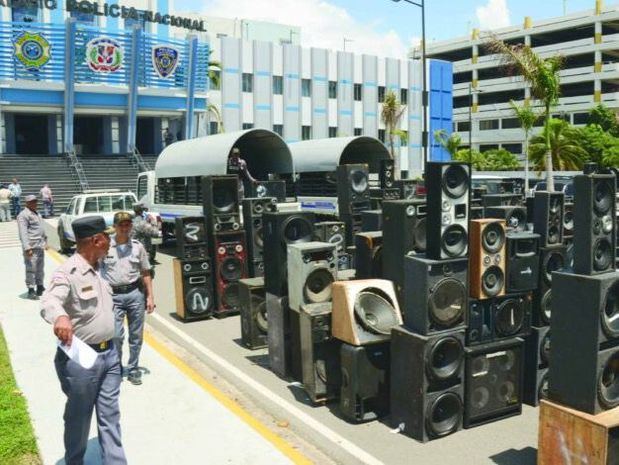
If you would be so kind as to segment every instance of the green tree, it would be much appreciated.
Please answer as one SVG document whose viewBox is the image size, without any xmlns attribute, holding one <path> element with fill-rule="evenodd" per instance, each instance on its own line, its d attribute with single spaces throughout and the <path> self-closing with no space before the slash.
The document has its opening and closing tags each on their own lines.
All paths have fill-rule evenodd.
<svg viewBox="0 0 619 465">
<path fill-rule="evenodd" d="M 210 58 L 214 50 L 210 50 L 209 55 L 207 67 L 208 72 L 209 84 L 209 88 L 216 90 L 220 89 L 221 79 L 221 63 L 215 60 L 211 60 Z"/>
<path fill-rule="evenodd" d="M 517 105 L 513 100 L 510 100 L 510 105 L 514 114 L 519 121 L 520 124 L 525 133 L 524 145 L 525 171 L 525 192 L 529 192 L 529 160 L 528 156 L 529 150 L 529 136 L 531 131 L 539 117 L 539 115 L 526 103 L 521 106 Z"/>
<path fill-rule="evenodd" d="M 470 163 L 473 169 L 478 170 L 483 170 L 485 165 L 483 160 L 482 155 L 479 151 L 473 149 L 472 151 L 467 148 L 465 149 L 461 149 L 456 152 L 453 157 L 454 160 L 463 162 Z"/>
<path fill-rule="evenodd" d="M 603 161 L 606 166 L 610 167 L 619 168 L 619 145 L 614 145 L 616 146 L 611 147 L 604 152 Z"/>
<path fill-rule="evenodd" d="M 462 142 L 459 134 L 455 133 L 448 134 L 446 130 L 443 129 L 434 131 L 434 137 L 435 141 L 449 153 L 453 159 L 456 153 L 457 153 Z"/>
<path fill-rule="evenodd" d="M 516 156 L 505 149 L 493 149 L 481 153 L 475 150 L 471 152 L 467 149 L 457 150 L 452 159 L 459 161 L 470 162 L 473 168 L 480 171 L 506 171 L 518 169 L 520 164 Z"/>
<path fill-rule="evenodd" d="M 587 152 L 574 141 L 574 135 L 573 128 L 565 120 L 550 118 L 547 122 L 542 133 L 535 136 L 531 139 L 529 157 L 536 170 L 541 171 L 546 169 L 548 146 L 550 146 L 551 162 L 558 170 L 581 170 L 588 157 Z"/>
<path fill-rule="evenodd" d="M 394 169 L 396 178 L 400 179 L 400 160 L 395 154 L 395 142 L 396 132 L 399 128 L 400 121 L 405 109 L 401 104 L 393 91 L 388 91 L 385 96 L 381 112 L 381 119 L 386 128 L 389 144 L 388 142 L 391 156 L 394 161 Z"/>
<path fill-rule="evenodd" d="M 519 44 L 513 45 L 507 44 L 496 37 L 492 37 L 488 44 L 490 51 L 501 55 L 503 62 L 512 73 L 521 75 L 530 87 L 532 96 L 543 105 L 545 120 L 545 138 L 546 158 L 543 164 L 546 171 L 547 186 L 549 191 L 554 191 L 553 170 L 553 160 L 551 152 L 550 130 L 548 130 L 551 110 L 558 102 L 560 95 L 560 80 L 559 73 L 564 63 L 563 57 L 557 55 L 542 59 L 530 46 Z"/>
<path fill-rule="evenodd" d="M 617 120 L 617 116 L 614 111 L 602 104 L 600 104 L 590 110 L 588 124 L 591 125 L 599 125 L 603 131 L 609 132 L 615 137 L 619 136 L 619 124 Z"/>
<path fill-rule="evenodd" d="M 568 132 L 567 137 L 571 139 L 574 144 L 579 146 L 586 152 L 587 156 L 586 161 L 594 162 L 600 165 L 604 164 L 603 160 L 605 151 L 617 144 L 619 140 L 604 130 L 597 124 L 590 124 L 586 126 L 574 129 Z"/>
</svg>

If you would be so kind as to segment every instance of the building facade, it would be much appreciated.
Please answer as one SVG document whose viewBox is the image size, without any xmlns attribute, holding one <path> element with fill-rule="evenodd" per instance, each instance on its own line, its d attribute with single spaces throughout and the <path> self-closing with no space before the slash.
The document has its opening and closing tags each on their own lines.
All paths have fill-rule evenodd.
<svg viewBox="0 0 619 465">
<path fill-rule="evenodd" d="M 553 116 L 563 118 L 577 125 L 586 124 L 589 110 L 600 103 L 619 111 L 619 10 L 617 6 L 605 8 L 601 0 L 592 1 L 592 10 L 544 21 L 534 22 L 529 18 L 525 18 L 523 25 L 493 31 L 499 38 L 510 44 L 522 43 L 530 46 L 543 57 L 559 54 L 565 57 L 565 68 L 560 72 L 561 82 L 561 97 L 558 105 L 553 111 Z M 454 98 L 453 102 L 454 130 L 462 137 L 463 147 L 467 147 L 471 136 L 473 148 L 483 151 L 502 147 L 515 154 L 522 155 L 524 134 L 509 105 L 510 100 L 521 103 L 531 98 L 530 90 L 520 77 L 510 77 L 498 58 L 483 46 L 488 39 L 488 34 L 473 29 L 472 36 L 428 44 L 427 53 L 429 57 L 452 61 L 454 68 Z M 544 122 L 538 121 L 538 131 Z"/>
</svg>

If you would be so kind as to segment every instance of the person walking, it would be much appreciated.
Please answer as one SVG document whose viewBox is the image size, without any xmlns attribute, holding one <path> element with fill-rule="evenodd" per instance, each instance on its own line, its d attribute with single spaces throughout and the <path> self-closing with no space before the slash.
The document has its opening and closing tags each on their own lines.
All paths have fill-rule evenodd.
<svg viewBox="0 0 619 465">
<path fill-rule="evenodd" d="M 245 160 L 241 158 L 241 151 L 236 147 L 234 147 L 229 155 L 227 169 L 227 174 L 234 174 L 238 176 L 238 184 L 239 200 L 242 200 L 244 196 L 244 188 L 245 182 L 250 183 L 254 185 L 258 183 L 258 182 L 250 173 Z"/>
<path fill-rule="evenodd" d="M 41 188 L 40 193 L 44 208 L 43 218 L 47 218 L 53 216 L 53 194 L 51 189 L 47 183 Z"/>
<path fill-rule="evenodd" d="M 126 316 L 128 325 L 129 358 L 126 370 L 128 381 L 135 385 L 141 385 L 141 372 L 139 368 L 139 357 L 143 341 L 145 311 L 150 314 L 155 308 L 152 280 L 150 273 L 151 268 L 145 248 L 138 240 L 131 239 L 132 221 L 132 215 L 128 212 L 117 212 L 114 216 L 114 223 L 115 235 L 111 242 L 110 250 L 102 263 L 102 277 L 112 286 L 115 318 L 115 341 L 122 365 L 122 349 L 125 334 L 124 321 Z"/>
<path fill-rule="evenodd" d="M 69 358 L 61 348 L 57 349 L 54 362 L 62 390 L 67 397 L 64 414 L 65 465 L 83 465 L 87 445 L 92 414 L 95 408 L 98 430 L 98 438 L 104 465 L 126 465 L 127 461 L 121 440 L 119 398 L 121 378 L 120 359 L 113 340 L 115 329 L 112 290 L 99 273 L 98 264 L 108 253 L 112 228 L 107 228 L 103 216 L 90 216 L 73 220 L 72 227 L 76 240 L 77 252 L 54 272 L 49 288 L 43 295 L 41 316 L 52 325 L 55 336 L 66 346 L 70 346 L 76 336 L 98 353 L 93 365 L 88 369 Z"/>
<path fill-rule="evenodd" d="M 166 146 L 168 146 L 172 144 L 174 139 L 174 137 L 172 133 L 169 128 L 166 128 L 164 132 L 164 137 L 163 135 L 165 147 Z"/>
<path fill-rule="evenodd" d="M 47 238 L 41 216 L 37 212 L 37 197 L 34 195 L 29 195 L 25 197 L 26 204 L 26 208 L 19 213 L 17 218 L 19 237 L 22 245 L 26 275 L 26 285 L 28 289 L 28 298 L 37 301 L 44 291 L 44 252 L 47 247 Z"/>
<path fill-rule="evenodd" d="M 160 237 L 159 227 L 151 222 L 147 213 L 147 210 L 143 203 L 139 202 L 133 205 L 135 215 L 133 219 L 132 237 L 142 243 L 148 253 L 150 261 L 154 263 L 155 261 L 157 248 L 152 243 L 152 239 L 155 238 Z"/>
<path fill-rule="evenodd" d="M 11 184 L 9 184 L 8 188 L 11 193 L 11 212 L 12 216 L 16 218 L 21 211 L 21 207 L 20 198 L 22 194 L 22 189 L 19 183 L 17 178 L 13 178 Z"/>
<path fill-rule="evenodd" d="M 11 198 L 11 193 L 4 184 L 0 184 L 0 221 L 2 222 L 11 221 L 12 217 L 11 216 L 11 204 L 10 206 Z"/>
</svg>

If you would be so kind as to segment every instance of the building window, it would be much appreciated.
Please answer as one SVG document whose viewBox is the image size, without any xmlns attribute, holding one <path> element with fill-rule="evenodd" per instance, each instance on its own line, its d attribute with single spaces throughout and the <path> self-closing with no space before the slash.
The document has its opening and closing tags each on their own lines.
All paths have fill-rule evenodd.
<svg viewBox="0 0 619 465">
<path fill-rule="evenodd" d="M 523 153 L 523 148 L 522 144 L 518 143 L 514 143 L 512 144 L 502 144 L 502 148 L 513 154 L 519 155 Z"/>
<path fill-rule="evenodd" d="M 482 153 L 487 151 L 490 150 L 495 150 L 499 148 L 498 144 L 487 144 L 485 145 L 480 145 L 479 149 Z"/>
<path fill-rule="evenodd" d="M 228 35 L 224 33 L 217 33 L 216 37 L 219 39 L 220 38 L 228 37 Z"/>
<path fill-rule="evenodd" d="M 282 95 L 283 93 L 283 77 L 281 76 L 273 76 L 273 94 L 276 95 Z"/>
<path fill-rule="evenodd" d="M 329 81 L 329 88 L 328 93 L 329 93 L 328 97 L 331 99 L 336 99 L 337 97 L 337 82 L 335 81 Z"/>
<path fill-rule="evenodd" d="M 465 121 L 461 122 L 457 122 L 457 127 L 456 132 L 468 132 L 470 129 L 470 122 L 468 121 Z"/>
<path fill-rule="evenodd" d="M 253 123 L 243 123 L 242 125 L 242 129 L 245 130 L 249 129 L 253 129 L 254 125 Z"/>
<path fill-rule="evenodd" d="M 407 105 L 408 99 L 408 90 L 403 88 L 400 91 L 400 103 L 403 105 Z"/>
<path fill-rule="evenodd" d="M 311 139 L 311 126 L 302 126 L 302 140 L 307 140 Z"/>
<path fill-rule="evenodd" d="M 379 129 L 378 132 L 378 137 L 381 142 L 385 143 L 385 141 L 386 131 L 383 129 Z"/>
<path fill-rule="evenodd" d="M 334 138 L 337 137 L 337 127 L 329 127 L 328 130 L 328 135 L 330 138 Z"/>
<path fill-rule="evenodd" d="M 363 133 L 363 129 L 361 128 L 354 128 L 354 136 L 361 136 Z"/>
<path fill-rule="evenodd" d="M 360 84 L 354 84 L 354 100 L 357 101 L 361 101 L 362 99 L 362 85 Z"/>
<path fill-rule="evenodd" d="M 516 118 L 506 118 L 502 120 L 502 129 L 517 129 L 521 127 L 519 120 Z"/>
<path fill-rule="evenodd" d="M 18 5 L 12 6 L 12 22 L 38 22 L 39 11 L 38 6 L 38 2 L 19 2 Z"/>
<path fill-rule="evenodd" d="M 383 86 L 379 86 L 378 89 L 378 101 L 379 103 L 383 103 L 385 98 L 385 87 Z"/>
<path fill-rule="evenodd" d="M 479 123 L 479 127 L 481 131 L 486 130 L 495 130 L 499 129 L 499 122 L 498 118 L 493 120 L 481 120 Z"/>
<path fill-rule="evenodd" d="M 574 113 L 573 116 L 573 124 L 577 125 L 584 124 L 588 124 L 589 122 L 589 114 L 587 113 Z"/>
<path fill-rule="evenodd" d="M 253 91 L 253 75 L 249 73 L 243 73 L 242 76 L 242 91 L 248 93 L 254 92 Z"/>
<path fill-rule="evenodd" d="M 311 83 L 310 79 L 302 79 L 302 96 L 305 97 L 311 97 Z"/>
<path fill-rule="evenodd" d="M 274 124 L 273 127 L 273 132 L 277 133 L 279 136 L 283 136 L 283 125 L 281 124 Z"/>
</svg>

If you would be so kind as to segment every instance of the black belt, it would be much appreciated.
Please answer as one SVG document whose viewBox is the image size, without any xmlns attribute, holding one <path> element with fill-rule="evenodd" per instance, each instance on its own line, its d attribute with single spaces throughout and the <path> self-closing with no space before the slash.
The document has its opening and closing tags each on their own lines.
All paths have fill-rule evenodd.
<svg viewBox="0 0 619 465">
<path fill-rule="evenodd" d="M 139 288 L 139 279 L 134 282 L 126 285 L 116 286 L 112 286 L 113 293 L 116 294 L 126 294 L 138 288 Z"/>
<path fill-rule="evenodd" d="M 113 341 L 111 340 L 107 340 L 109 341 L 105 341 L 98 344 L 88 344 L 91 348 L 97 352 L 102 352 L 106 351 L 112 347 Z"/>
</svg>

